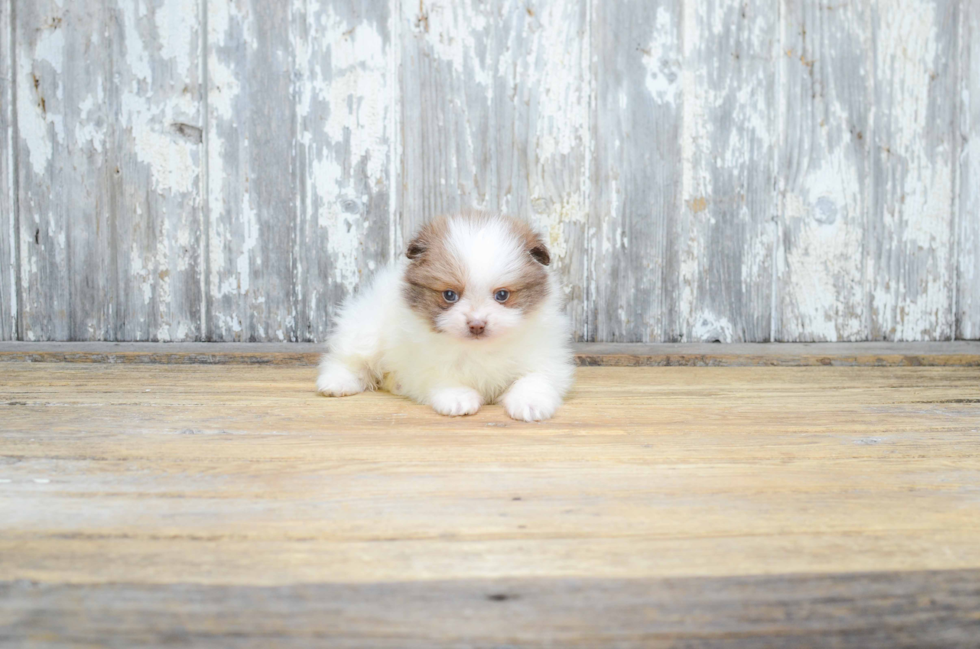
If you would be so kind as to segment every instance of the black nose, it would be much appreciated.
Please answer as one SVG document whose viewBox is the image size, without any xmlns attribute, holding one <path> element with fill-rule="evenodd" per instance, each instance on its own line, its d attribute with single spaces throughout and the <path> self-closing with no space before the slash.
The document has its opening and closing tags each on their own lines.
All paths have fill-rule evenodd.
<svg viewBox="0 0 980 649">
<path fill-rule="evenodd" d="M 484 332 L 485 328 L 485 323 L 478 321 L 474 321 L 469 323 L 469 330 L 472 335 L 480 335 Z"/>
</svg>

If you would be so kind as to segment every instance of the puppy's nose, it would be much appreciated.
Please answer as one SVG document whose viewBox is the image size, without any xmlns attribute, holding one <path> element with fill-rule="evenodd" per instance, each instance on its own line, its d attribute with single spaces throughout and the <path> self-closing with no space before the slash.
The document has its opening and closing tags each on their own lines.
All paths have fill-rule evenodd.
<svg viewBox="0 0 980 649">
<path fill-rule="evenodd" d="M 478 320 L 473 320 L 468 322 L 469 330 L 472 335 L 480 335 L 484 332 L 485 328 L 485 322 Z"/>
</svg>

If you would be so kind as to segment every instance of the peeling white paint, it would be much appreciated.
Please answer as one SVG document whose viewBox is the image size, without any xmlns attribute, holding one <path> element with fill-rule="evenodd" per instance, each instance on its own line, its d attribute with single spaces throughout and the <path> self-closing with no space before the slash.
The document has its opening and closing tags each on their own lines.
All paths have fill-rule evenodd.
<svg viewBox="0 0 980 649">
<path fill-rule="evenodd" d="M 149 166 L 155 189 L 160 192 L 188 193 L 197 189 L 198 168 L 193 159 L 198 145 L 179 136 L 174 128 L 176 124 L 196 121 L 197 103 L 189 93 L 175 93 L 162 100 L 153 96 L 148 90 L 154 85 L 150 56 L 143 44 L 143 34 L 135 6 L 123 2 L 118 11 L 123 19 L 125 49 L 126 53 L 125 64 L 130 74 L 121 96 L 121 123 L 132 134 L 135 152 L 139 160 Z M 187 49 L 184 56 L 187 69 L 191 50 Z M 191 41 L 185 46 L 192 47 Z"/>
<path fill-rule="evenodd" d="M 885 2 L 880 13 L 876 55 L 879 70 L 887 71 L 891 83 L 878 85 L 877 107 L 889 109 L 887 116 L 880 113 L 877 119 L 878 141 L 886 147 L 884 184 L 877 189 L 883 201 L 877 216 L 882 220 L 885 243 L 891 254 L 899 256 L 908 267 L 897 276 L 890 276 L 891 267 L 879 268 L 873 298 L 874 316 L 888 337 L 897 340 L 943 339 L 951 335 L 955 326 L 949 306 L 952 265 L 951 253 L 953 180 L 948 142 L 934 136 L 936 97 L 929 87 L 946 74 L 950 62 L 940 55 L 937 45 L 940 30 L 946 28 L 937 17 L 935 3 L 922 0 L 903 0 L 903 2 Z"/>
<path fill-rule="evenodd" d="M 574 3 L 397 2 L 386 25 L 353 13 L 347 5 L 292 0 L 286 40 L 261 51 L 250 3 L 222 0 L 129 0 L 111 4 L 121 38 L 112 45 L 112 80 L 93 74 L 91 88 L 70 75 L 79 39 L 71 34 L 73 14 L 63 12 L 62 28 L 17 27 L 31 38 L 17 43 L 17 141 L 22 182 L 35 182 L 21 204 L 21 267 L 13 269 L 23 286 L 33 287 L 68 255 L 65 204 L 40 200 L 41 192 L 105 200 L 81 164 L 98 165 L 112 147 L 122 147 L 124 183 L 130 205 L 139 224 L 154 222 L 155 232 L 126 233 L 131 245 L 122 255 L 133 303 L 115 306 L 145 337 L 178 341 L 196 335 L 178 315 L 187 275 L 202 258 L 211 264 L 205 303 L 221 304 L 210 321 L 222 334 L 295 339 L 296 313 L 265 291 L 262 230 L 276 217 L 267 192 L 247 191 L 261 155 L 247 139 L 251 118 L 244 91 L 265 57 L 291 58 L 293 96 L 281 98 L 305 126 L 293 148 L 305 195 L 291 197 L 308 212 L 281 214 L 282 227 L 308 227 L 322 236 L 299 245 L 292 277 L 325 281 L 302 287 L 306 321 L 332 308 L 337 288 L 353 292 L 377 264 L 367 251 L 377 246 L 367 207 L 381 195 L 389 199 L 391 252 L 400 244 L 401 222 L 418 218 L 403 202 L 399 80 L 418 55 L 430 76 L 422 96 L 446 96 L 442 109 L 445 153 L 422 141 L 407 160 L 446 156 L 431 171 L 423 200 L 443 204 L 457 193 L 485 205 L 523 213 L 545 232 L 560 269 L 583 268 L 565 292 L 598 295 L 624 279 L 650 307 L 645 314 L 619 303 L 599 315 L 602 330 L 655 338 L 676 326 L 687 339 L 736 341 L 747 326 L 711 300 L 719 294 L 706 279 L 723 245 L 739 245 L 727 299 L 754 300 L 762 281 L 777 287 L 779 334 L 790 339 L 849 340 L 875 334 L 902 340 L 951 336 L 957 290 L 964 310 L 980 270 L 969 237 L 976 229 L 968 161 L 980 160 L 978 120 L 969 121 L 971 67 L 947 59 L 951 13 L 932 0 L 884 0 L 874 9 L 841 5 L 812 24 L 784 23 L 781 37 L 809 30 L 809 44 L 785 56 L 814 86 L 781 84 L 768 96 L 768 79 L 751 71 L 789 70 L 785 62 L 765 59 L 783 43 L 755 4 L 728 1 L 653 7 L 639 38 L 628 43 L 631 80 L 602 100 L 607 110 L 636 111 L 636 101 L 679 114 L 679 143 L 662 143 L 668 163 L 680 170 L 681 214 L 661 215 L 667 204 L 628 195 L 637 178 L 671 170 L 612 168 L 631 157 L 638 135 L 603 121 L 600 155 L 593 156 L 595 81 L 604 74 L 591 29 L 621 30 L 623 25 L 597 23 Z M 202 9 L 208 16 L 209 251 L 200 252 L 193 206 L 200 204 L 202 151 L 192 129 L 203 128 L 199 82 Z M 795 157 L 776 170 L 781 240 L 775 257 L 764 201 L 731 195 L 733 184 L 755 182 L 774 146 L 796 146 Z M 772 132 L 773 101 L 795 96 L 799 132 Z M 941 134 L 953 100 L 961 102 L 962 143 Z M 636 225 L 665 217 L 664 242 L 639 241 Z M 937 91 L 952 69 L 963 78 L 955 99 Z M 641 257 L 666 250 L 678 277 L 662 278 L 665 260 Z M 838 69 L 843 38 L 855 60 L 854 71 Z M 721 51 L 755 58 L 740 64 L 719 60 Z M 718 232 L 746 232 L 744 241 L 719 241 Z M 104 336 L 104 324 L 86 322 L 80 331 Z M 662 323 L 667 308 L 679 314 L 679 323 Z M 959 224 L 950 216 L 959 199 L 964 202 Z M 855 122 L 864 119 L 863 141 L 855 141 Z M 600 203 L 591 194 L 594 178 L 601 178 Z M 571 304 L 580 318 L 594 303 Z M 496 132 L 485 134 L 473 125 L 487 123 Z M 107 94 L 118 114 L 106 116 Z M 635 269 L 619 264 L 628 252 Z M 977 48 L 961 35 L 957 45 Z M 94 35 L 93 53 L 104 48 Z"/>
<path fill-rule="evenodd" d="M 240 92 L 240 85 L 237 72 L 228 63 L 222 52 L 227 47 L 226 42 L 233 19 L 246 36 L 246 43 L 253 52 L 257 47 L 257 43 L 251 29 L 250 18 L 247 13 L 239 10 L 238 4 L 230 0 L 218 0 L 207 2 L 208 30 L 208 41 L 212 44 L 207 53 L 208 59 L 209 87 L 209 106 L 215 116 L 230 121 L 234 113 L 233 106 Z"/>
<path fill-rule="evenodd" d="M 318 230 L 323 229 L 326 252 L 331 262 L 331 279 L 350 293 L 361 281 L 363 238 L 369 225 L 363 217 L 371 196 L 361 194 L 360 183 L 367 182 L 371 186 L 384 186 L 388 165 L 389 145 L 388 141 L 389 111 L 388 50 L 379 29 L 364 19 L 352 24 L 336 14 L 330 6 L 309 16 L 317 21 L 309 27 L 312 37 L 299 48 L 304 72 L 298 91 L 300 117 L 306 118 L 313 114 L 328 114 L 326 123 L 316 122 L 317 132 L 303 132 L 300 137 L 308 158 L 308 204 L 313 213 Z M 358 174 L 345 169 L 346 165 L 356 167 Z"/>
<path fill-rule="evenodd" d="M 485 35 L 489 34 L 490 18 L 481 11 L 480 3 L 472 0 L 449 0 L 445 1 L 415 3 L 409 2 L 402 3 L 406 22 L 414 24 L 416 37 L 424 38 L 433 56 L 451 64 L 455 73 L 486 89 L 488 93 L 492 93 L 491 70 L 484 67 L 476 54 L 484 44 L 477 44 L 476 34 Z"/>
<path fill-rule="evenodd" d="M 41 31 L 32 52 L 27 43 L 21 43 L 17 61 L 17 110 L 19 134 L 27 148 L 32 170 L 36 176 L 44 176 L 51 160 L 55 145 L 64 141 L 64 116 L 55 110 L 58 105 L 63 94 L 62 70 L 64 61 L 64 42 L 63 29 Z M 46 90 L 53 86 L 55 90 L 55 97 L 45 97 Z M 50 76 L 54 76 L 54 84 L 49 81 Z M 54 137 L 49 134 L 49 125 Z"/>
<path fill-rule="evenodd" d="M 160 45 L 160 54 L 164 59 L 173 60 L 178 70 L 190 72 L 192 64 L 192 54 L 197 52 L 198 30 L 198 0 L 167 0 L 155 8 L 154 17 L 157 38 Z"/>
<path fill-rule="evenodd" d="M 258 242 L 259 228 L 256 213 L 252 206 L 250 193 L 242 194 L 241 218 L 244 228 L 243 233 L 244 239 L 237 260 L 238 293 L 247 294 L 250 288 L 251 260 Z"/>
<path fill-rule="evenodd" d="M 671 16 L 666 6 L 659 6 L 657 10 L 654 32 L 650 42 L 643 52 L 643 63 L 647 71 L 645 84 L 648 91 L 658 104 L 676 104 L 681 84 L 681 63 L 678 56 L 680 49 L 678 41 L 678 31 L 676 18 Z"/>
</svg>

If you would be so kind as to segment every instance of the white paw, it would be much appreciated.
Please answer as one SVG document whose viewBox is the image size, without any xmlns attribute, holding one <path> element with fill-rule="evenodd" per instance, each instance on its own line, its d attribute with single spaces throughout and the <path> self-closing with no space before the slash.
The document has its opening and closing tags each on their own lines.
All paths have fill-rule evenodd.
<svg viewBox="0 0 980 649">
<path fill-rule="evenodd" d="M 561 398 L 557 391 L 549 384 L 539 379 L 529 377 L 521 379 L 514 383 L 501 400 L 504 407 L 509 416 L 514 419 L 529 422 L 545 420 L 551 418 L 561 403 Z"/>
<path fill-rule="evenodd" d="M 324 396 L 341 397 L 361 393 L 367 388 L 361 379 L 345 366 L 334 363 L 329 363 L 321 366 L 317 381 L 317 391 Z"/>
<path fill-rule="evenodd" d="M 482 399 L 479 393 L 470 388 L 461 387 L 459 388 L 448 388 L 434 391 L 430 399 L 433 409 L 440 414 L 450 416 L 471 415 L 477 413 L 482 403 Z"/>
</svg>

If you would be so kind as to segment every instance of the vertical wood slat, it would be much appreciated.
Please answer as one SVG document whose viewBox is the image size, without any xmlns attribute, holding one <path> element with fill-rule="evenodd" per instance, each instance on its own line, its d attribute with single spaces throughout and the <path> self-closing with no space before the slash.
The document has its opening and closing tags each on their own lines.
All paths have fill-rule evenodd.
<svg viewBox="0 0 980 649">
<path fill-rule="evenodd" d="M 102 339 L 109 330 L 109 265 L 98 252 L 105 249 L 107 192 L 105 178 L 107 121 L 105 95 L 112 82 L 107 76 L 107 48 L 103 4 L 81 3 L 70 12 L 52 0 L 18 2 L 15 31 L 18 135 L 15 147 L 18 170 L 19 233 L 22 337 L 29 340 Z"/>
<path fill-rule="evenodd" d="M 776 90 L 773 59 L 779 35 L 775 3 L 770 0 L 712 0 L 693 2 L 684 2 L 684 49 L 680 73 L 682 117 L 681 152 L 683 202 L 670 245 L 677 248 L 669 256 L 678 263 L 665 292 L 665 301 L 676 311 L 663 336 L 669 340 L 733 342 L 770 340 L 771 330 L 775 202 L 774 135 L 776 120 Z M 678 72 L 662 59 L 654 72 L 669 76 Z"/>
<path fill-rule="evenodd" d="M 421 224 L 435 216 L 465 208 L 495 209 L 498 200 L 495 178 L 491 174 L 496 123 L 493 111 L 495 63 L 492 59 L 493 41 L 497 20 L 494 2 L 471 0 L 417 3 L 407 0 L 400 3 L 401 66 L 400 93 L 402 104 L 402 182 L 400 188 L 398 241 L 404 244 Z"/>
<path fill-rule="evenodd" d="M 208 4 L 209 55 L 209 210 L 211 334 L 215 340 L 323 340 L 337 304 L 389 257 L 389 137 L 390 83 L 387 3 L 369 0 L 360 3 L 295 1 L 289 4 L 239 0 L 217 0 Z"/>
<path fill-rule="evenodd" d="M 340 303 L 389 260 L 391 225 L 392 178 L 390 145 L 395 80 L 390 73 L 390 58 L 396 55 L 391 43 L 392 11 L 388 0 L 359 0 L 355 2 L 294 0 L 293 12 L 296 71 L 294 94 L 298 112 L 296 183 L 298 188 L 296 251 L 293 281 L 296 288 L 297 318 L 290 335 L 304 341 L 325 340 L 331 319 Z"/>
<path fill-rule="evenodd" d="M 591 195 L 589 147 L 591 118 L 588 4 L 552 0 L 529 3 L 513 0 L 504 0 L 497 5 L 491 62 L 494 128 L 487 136 L 493 140 L 491 168 L 495 174 L 490 185 L 497 188 L 493 208 L 529 219 L 547 238 L 554 266 L 564 287 L 566 307 L 576 339 L 587 338 L 585 315 L 587 255 L 586 249 Z"/>
<path fill-rule="evenodd" d="M 203 271 L 201 177 L 203 161 L 203 90 L 200 77 L 201 51 L 199 0 L 110 0 L 107 32 L 111 81 L 107 88 L 107 154 L 108 230 L 99 237 L 101 257 L 111 259 L 107 339 L 123 340 L 184 341 L 201 339 L 201 275 Z"/>
<path fill-rule="evenodd" d="M 293 54 L 290 42 L 290 5 L 260 0 L 208 0 L 208 136 L 209 214 L 211 338 L 220 341 L 294 340 L 295 304 L 293 277 L 296 196 L 293 152 L 296 133 L 296 117 L 292 97 Z"/>
<path fill-rule="evenodd" d="M 13 119 L 12 12 L 14 6 L 12 0 L 0 0 L 0 341 L 16 340 L 18 307 L 17 302 L 16 277 L 17 266 L 15 253 L 16 231 L 14 188 L 14 168 L 13 143 L 16 136 Z"/>
<path fill-rule="evenodd" d="M 670 322 L 675 316 L 672 288 L 678 271 L 678 261 L 670 247 L 681 209 L 682 168 L 679 156 L 683 107 L 681 71 L 682 52 L 681 27 L 683 5 L 680 0 L 664 0 L 660 2 L 597 2 L 593 3 L 592 46 L 595 69 L 595 98 L 592 215 L 589 247 L 590 339 L 601 341 L 651 341 L 672 339 Z"/>
<path fill-rule="evenodd" d="M 783 84 L 778 158 L 780 231 L 776 257 L 776 341 L 853 341 L 867 339 L 870 320 L 867 295 L 866 227 L 871 197 L 871 160 L 874 137 L 872 118 L 874 73 L 872 12 L 863 2 L 830 7 L 801 0 L 784 0 L 781 5 L 782 33 L 779 66 Z"/>
<path fill-rule="evenodd" d="M 83 3 L 68 10 L 53 2 L 19 3 L 17 35 L 18 147 L 22 311 L 23 337 L 29 340 L 191 340 L 199 338 L 199 193 L 197 175 L 200 141 L 197 20 L 196 1 L 120 0 L 106 3 Z"/>
<path fill-rule="evenodd" d="M 877 340 L 942 340 L 954 337 L 953 288 L 956 261 L 953 252 L 954 127 L 955 107 L 960 98 L 956 86 L 956 36 L 958 0 L 878 0 L 875 15 L 874 136 L 872 156 L 873 193 L 867 228 L 870 311 L 869 336 Z"/>
<path fill-rule="evenodd" d="M 959 194 L 956 237 L 957 263 L 957 293 L 956 298 L 957 337 L 964 339 L 980 339 L 980 0 L 964 0 L 960 10 L 959 53 L 959 72 L 960 86 L 956 94 L 962 100 L 956 134 L 960 144 L 959 165 Z"/>
<path fill-rule="evenodd" d="M 774 86 L 771 61 L 777 26 L 768 3 L 718 2 L 702 3 L 597 3 L 593 34 L 597 64 L 594 220 L 592 288 L 596 339 L 621 341 L 696 340 L 723 341 L 766 340 L 770 333 L 773 238 L 773 160 Z"/>
</svg>

